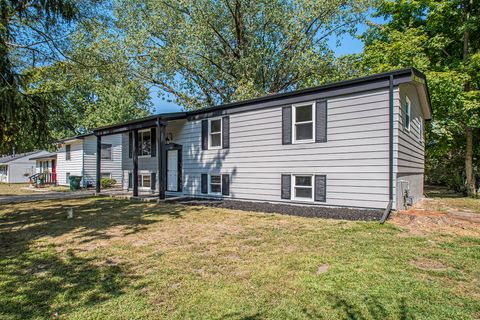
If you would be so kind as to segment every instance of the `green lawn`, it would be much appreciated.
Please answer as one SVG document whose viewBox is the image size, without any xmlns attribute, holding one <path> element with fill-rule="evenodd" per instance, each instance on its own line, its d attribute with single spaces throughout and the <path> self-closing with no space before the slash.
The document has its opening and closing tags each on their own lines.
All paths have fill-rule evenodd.
<svg viewBox="0 0 480 320">
<path fill-rule="evenodd" d="M 383 225 L 373 222 L 350 222 L 244 212 L 220 209 L 139 203 L 103 198 L 66 200 L 0 206 L 0 319 L 160 319 L 345 319 L 475 319 L 480 317 L 480 237 L 432 233 L 426 236 L 416 236 L 390 223 Z M 74 219 L 66 219 L 65 209 L 74 207 Z"/>
<path fill-rule="evenodd" d="M 29 183 L 20 183 L 14 184 L 0 183 L 0 196 L 19 195 L 27 194 L 36 192 L 32 190 L 24 189 L 29 187 Z"/>
</svg>

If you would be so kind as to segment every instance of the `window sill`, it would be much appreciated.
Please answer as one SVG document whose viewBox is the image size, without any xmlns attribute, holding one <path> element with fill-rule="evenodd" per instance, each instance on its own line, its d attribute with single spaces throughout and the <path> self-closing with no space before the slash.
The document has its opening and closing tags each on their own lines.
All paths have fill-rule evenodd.
<svg viewBox="0 0 480 320">
<path fill-rule="evenodd" d="M 153 156 L 150 155 L 139 155 L 138 158 L 149 158 Z"/>
<path fill-rule="evenodd" d="M 294 144 L 302 144 L 315 143 L 315 140 L 311 139 L 313 140 L 295 140 L 291 143 Z"/>
<path fill-rule="evenodd" d="M 301 198 L 294 198 L 290 199 L 292 200 L 305 203 L 314 203 L 314 199 L 312 198 L 313 199 Z"/>
<path fill-rule="evenodd" d="M 204 151 L 213 150 L 222 149 L 222 146 L 209 146 L 208 150 L 204 150 Z"/>
</svg>

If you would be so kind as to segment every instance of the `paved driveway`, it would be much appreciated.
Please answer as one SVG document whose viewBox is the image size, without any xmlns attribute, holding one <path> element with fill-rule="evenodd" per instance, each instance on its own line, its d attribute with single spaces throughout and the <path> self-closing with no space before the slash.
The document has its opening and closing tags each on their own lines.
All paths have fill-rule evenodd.
<svg viewBox="0 0 480 320">
<path fill-rule="evenodd" d="M 87 191 L 65 192 L 50 192 L 35 194 L 13 195 L 4 196 L 0 196 L 0 205 L 4 204 L 26 202 L 32 202 L 44 200 L 67 199 L 88 197 L 93 196 L 96 192 L 88 190 Z"/>
</svg>

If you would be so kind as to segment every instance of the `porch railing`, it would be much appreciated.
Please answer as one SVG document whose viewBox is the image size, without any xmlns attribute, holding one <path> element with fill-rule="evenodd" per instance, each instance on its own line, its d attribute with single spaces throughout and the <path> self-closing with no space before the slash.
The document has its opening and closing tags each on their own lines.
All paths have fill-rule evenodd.
<svg viewBox="0 0 480 320">
<path fill-rule="evenodd" d="M 56 174 L 57 173 L 44 172 L 42 173 L 38 173 L 33 175 L 29 177 L 30 183 L 34 185 L 36 187 L 42 187 L 48 185 L 53 185 L 57 183 Z"/>
</svg>

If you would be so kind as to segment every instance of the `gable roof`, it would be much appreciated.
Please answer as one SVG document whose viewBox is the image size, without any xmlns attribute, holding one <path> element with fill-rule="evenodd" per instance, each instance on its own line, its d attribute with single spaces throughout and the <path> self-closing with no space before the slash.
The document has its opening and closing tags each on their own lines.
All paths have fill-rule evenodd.
<svg viewBox="0 0 480 320">
<path fill-rule="evenodd" d="M 0 158 L 0 163 L 6 163 L 14 161 L 37 153 L 42 152 L 40 151 L 31 151 L 33 152 L 21 153 L 13 155 L 10 155 Z"/>
<path fill-rule="evenodd" d="M 155 126 L 158 121 L 163 121 L 182 119 L 195 120 L 207 117 L 218 116 L 235 112 L 240 112 L 250 110 L 256 110 L 290 103 L 301 98 L 308 98 L 312 96 L 323 99 L 359 92 L 389 87 L 391 80 L 395 86 L 405 83 L 412 83 L 416 85 L 422 93 L 422 105 L 427 111 L 425 118 L 429 121 L 432 113 L 430 99 L 425 74 L 414 68 L 407 68 L 343 81 L 335 82 L 313 87 L 287 92 L 268 95 L 252 99 L 229 103 L 193 111 L 158 114 L 122 123 L 97 128 L 93 130 L 93 134 L 98 135 L 114 134 L 129 131 L 127 130 L 138 129 Z"/>
</svg>

